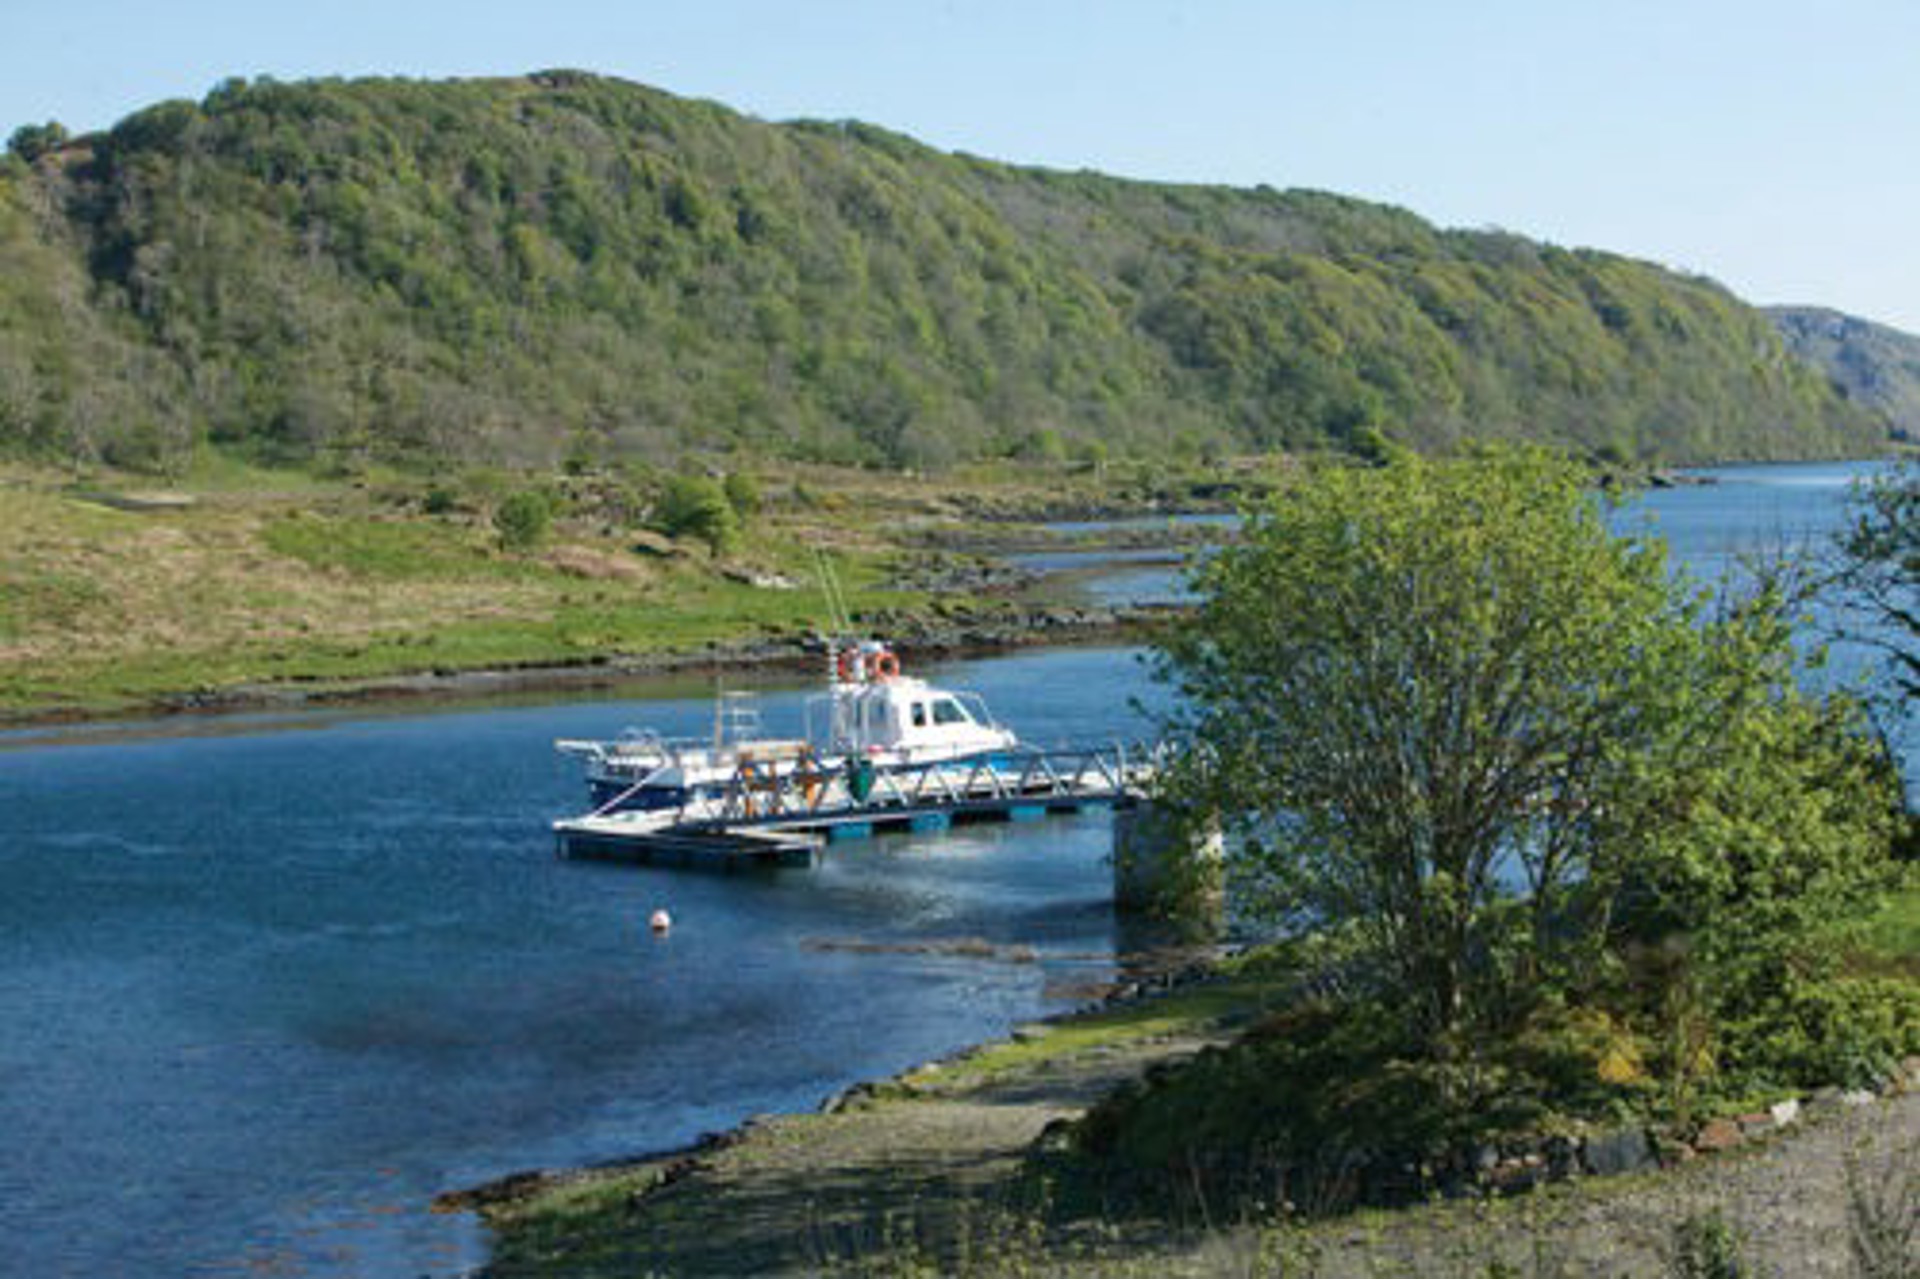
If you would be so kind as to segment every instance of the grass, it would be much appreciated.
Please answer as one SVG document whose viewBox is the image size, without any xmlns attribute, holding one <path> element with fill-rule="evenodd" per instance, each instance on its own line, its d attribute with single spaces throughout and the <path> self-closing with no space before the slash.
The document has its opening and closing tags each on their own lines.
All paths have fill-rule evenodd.
<svg viewBox="0 0 1920 1279">
<path fill-rule="evenodd" d="M 0 717 L 131 713 L 191 693 L 264 683 L 365 680 L 417 672 L 557 664 L 694 649 L 719 641 L 802 634 L 825 621 L 810 548 L 825 544 L 854 611 L 927 609 L 929 595 L 885 588 L 893 549 L 867 531 L 872 515 L 916 498 L 853 486 L 850 516 L 793 511 L 761 517 L 737 553 L 719 563 L 692 546 L 668 555 L 643 553 L 638 536 L 619 522 L 587 514 L 561 521 L 547 545 L 523 554 L 504 553 L 479 501 L 451 514 L 427 515 L 412 488 L 372 490 L 239 467 L 213 465 L 172 485 L 192 503 L 135 510 L 116 509 L 110 494 L 139 487 L 93 477 L 75 494 L 66 476 L 0 469 L 0 495 L 9 516 L 0 526 Z M 804 586 L 791 590 L 756 587 L 725 576 L 730 567 L 779 573 Z"/>
<path fill-rule="evenodd" d="M 1105 1008 L 1069 1019 L 1041 1025 L 1016 1038 L 992 1043 L 932 1071 L 908 1072 L 900 1081 L 913 1088 L 936 1082 L 943 1086 L 971 1086 L 1030 1071 L 1045 1062 L 1095 1050 L 1145 1041 L 1197 1034 L 1254 1016 L 1281 1004 L 1298 984 L 1294 974 L 1273 969 L 1248 969 L 1208 982 L 1182 986 L 1156 997 Z"/>
</svg>

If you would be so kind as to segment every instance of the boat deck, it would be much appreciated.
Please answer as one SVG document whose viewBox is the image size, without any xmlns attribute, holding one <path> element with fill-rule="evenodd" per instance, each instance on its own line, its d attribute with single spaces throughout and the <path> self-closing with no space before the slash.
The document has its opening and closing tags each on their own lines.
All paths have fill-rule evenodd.
<svg viewBox="0 0 1920 1279">
<path fill-rule="evenodd" d="M 856 767 L 770 776 L 745 769 L 734 777 L 722 799 L 688 806 L 670 815 L 618 809 L 618 799 L 593 812 L 553 824 L 558 851 L 563 857 L 727 870 L 749 866 L 809 866 L 824 844 L 890 830 L 937 831 L 969 822 L 1026 820 L 1098 806 L 1130 806 L 1158 769 L 1159 750 L 1117 745 L 1090 748 L 1024 749 L 984 759 L 910 768 Z"/>
</svg>

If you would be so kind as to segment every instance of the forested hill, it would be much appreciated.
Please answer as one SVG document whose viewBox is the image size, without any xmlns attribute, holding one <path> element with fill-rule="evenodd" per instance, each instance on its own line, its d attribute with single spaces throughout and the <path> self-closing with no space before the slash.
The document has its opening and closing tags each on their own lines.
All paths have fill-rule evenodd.
<svg viewBox="0 0 1920 1279">
<path fill-rule="evenodd" d="M 1828 309 L 1811 307 L 1773 307 L 1766 310 L 1782 334 L 1790 351 L 1820 368 L 1854 401 L 1882 414 L 1905 439 L 1920 439 L 1920 336 Z"/>
<path fill-rule="evenodd" d="M 1426 447 L 1477 436 L 1527 436 L 1662 460 L 1812 456 L 1877 447 L 1885 428 L 1785 350 L 1766 318 L 1713 283 L 1603 253 L 1556 249 L 1507 234 L 1440 230 L 1403 211 L 1321 193 L 1163 185 L 1023 169 L 938 152 L 865 124 L 767 123 L 630 84 L 567 71 L 506 81 L 226 83 L 201 103 L 165 102 L 85 139 L 23 129 L 0 173 L 0 442 L 7 450 L 165 467 L 203 440 L 277 459 L 321 461 L 341 454 L 547 462 L 573 456 L 669 456 L 688 447 L 923 466 L 983 455 L 1088 456 L 1350 445 L 1383 434 Z"/>
</svg>

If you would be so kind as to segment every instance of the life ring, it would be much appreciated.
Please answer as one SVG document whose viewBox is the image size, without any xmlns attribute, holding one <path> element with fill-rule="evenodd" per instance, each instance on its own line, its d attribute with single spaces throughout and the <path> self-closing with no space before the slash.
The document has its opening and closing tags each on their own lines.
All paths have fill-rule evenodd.
<svg viewBox="0 0 1920 1279">
<path fill-rule="evenodd" d="M 836 672 L 838 680 L 843 683 L 850 683 L 854 681 L 857 668 L 857 654 L 852 650 L 846 650 L 839 653 L 836 665 Z"/>
<path fill-rule="evenodd" d="M 870 658 L 870 669 L 874 678 L 882 680 L 892 680 L 900 675 L 900 664 L 896 656 L 891 652 L 882 652 Z"/>
</svg>

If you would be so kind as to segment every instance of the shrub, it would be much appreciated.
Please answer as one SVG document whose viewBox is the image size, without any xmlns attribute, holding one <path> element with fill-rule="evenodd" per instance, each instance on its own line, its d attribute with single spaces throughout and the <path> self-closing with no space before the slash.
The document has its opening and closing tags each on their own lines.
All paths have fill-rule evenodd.
<svg viewBox="0 0 1920 1279">
<path fill-rule="evenodd" d="M 508 551 L 523 552 L 536 548 L 544 541 L 552 519 L 552 508 L 547 498 L 538 491 L 524 490 L 506 497 L 496 508 L 493 515 L 493 523 L 499 535 L 501 546 Z"/>
<path fill-rule="evenodd" d="M 691 536 L 704 541 L 713 555 L 720 556 L 737 544 L 741 532 L 739 516 L 722 486 L 706 476 L 675 476 L 668 481 L 659 505 L 656 522 L 661 531 L 672 537 Z"/>
</svg>

